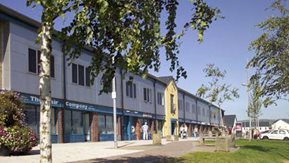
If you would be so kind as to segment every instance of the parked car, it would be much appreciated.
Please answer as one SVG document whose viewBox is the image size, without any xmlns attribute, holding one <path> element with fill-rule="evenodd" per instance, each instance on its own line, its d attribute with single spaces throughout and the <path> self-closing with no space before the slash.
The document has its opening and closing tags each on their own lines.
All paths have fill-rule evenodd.
<svg viewBox="0 0 289 163">
<path fill-rule="evenodd" d="M 277 130 L 272 130 L 271 132 L 263 133 L 260 134 L 260 138 L 263 139 L 270 139 L 285 140 L 289 140 L 289 130 L 281 129 Z"/>
</svg>

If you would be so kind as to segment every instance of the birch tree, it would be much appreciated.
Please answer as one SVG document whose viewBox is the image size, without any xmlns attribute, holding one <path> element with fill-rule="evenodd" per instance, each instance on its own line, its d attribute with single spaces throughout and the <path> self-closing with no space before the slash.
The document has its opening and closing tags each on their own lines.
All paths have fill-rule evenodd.
<svg viewBox="0 0 289 163">
<path fill-rule="evenodd" d="M 270 17 L 263 22 L 257 25 L 263 32 L 260 37 L 253 41 L 250 45 L 250 50 L 254 50 L 255 54 L 250 61 L 247 66 L 247 68 L 251 68 L 256 74 L 252 75 L 250 80 L 258 80 L 260 84 L 261 89 L 259 93 L 262 98 L 264 98 L 263 103 L 265 107 L 266 107 L 276 102 L 275 101 L 280 99 L 284 99 L 288 100 L 287 96 L 289 92 L 289 46 L 289 7 L 288 9 L 289 1 L 287 0 L 277 0 L 272 4 L 271 8 L 279 14 Z"/>
<path fill-rule="evenodd" d="M 178 40 L 190 29 L 198 31 L 198 41 L 202 43 L 204 33 L 218 16 L 220 11 L 218 9 L 210 7 L 207 3 L 202 0 L 196 0 L 192 1 L 192 14 L 190 19 L 180 27 L 183 29 L 181 33 L 176 33 L 176 16 L 178 5 L 181 0 L 128 0 L 124 1 L 112 0 L 27 0 L 27 5 L 38 6 L 42 6 L 41 27 L 39 31 L 38 40 L 41 45 L 41 57 L 40 92 L 41 113 L 40 120 L 40 151 L 41 157 L 40 162 L 52 162 L 51 143 L 50 114 L 51 104 L 50 67 L 50 58 L 52 50 L 51 44 L 52 40 L 52 34 L 63 42 L 63 53 L 68 57 L 70 61 L 79 57 L 83 48 L 90 49 L 93 53 L 90 67 L 91 83 L 95 77 L 101 74 L 104 85 L 104 91 L 109 87 L 117 67 L 122 69 L 126 72 L 130 72 L 140 75 L 145 75 L 151 69 L 158 71 L 160 67 L 160 48 L 164 48 L 165 52 L 166 60 L 171 62 L 170 71 L 176 71 L 176 78 L 186 77 L 186 71 L 180 64 L 178 60 L 179 47 Z M 69 15 L 72 20 L 68 25 L 62 28 L 60 32 L 54 32 L 54 24 L 56 19 L 60 17 L 65 17 Z M 165 20 L 165 35 L 162 35 L 160 26 L 161 22 L 160 16 L 162 12 L 166 12 L 168 16 Z M 113 65 L 107 63 L 112 63 L 112 58 L 116 58 Z"/>
</svg>

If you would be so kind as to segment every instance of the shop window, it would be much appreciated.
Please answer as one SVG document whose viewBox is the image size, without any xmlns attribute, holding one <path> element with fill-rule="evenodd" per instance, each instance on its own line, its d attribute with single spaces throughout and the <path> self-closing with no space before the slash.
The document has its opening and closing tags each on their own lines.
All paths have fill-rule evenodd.
<svg viewBox="0 0 289 163">
<path fill-rule="evenodd" d="M 71 121 L 71 111 L 69 110 L 65 110 L 64 117 L 64 123 L 65 121 L 64 126 L 64 133 L 67 135 L 71 134 L 71 124 L 72 126 Z"/>
<path fill-rule="evenodd" d="M 152 89 L 148 88 L 143 88 L 144 97 L 144 101 L 147 102 L 153 103 L 152 102 Z"/>
<path fill-rule="evenodd" d="M 72 120 L 72 125 L 71 130 L 72 128 L 72 134 L 84 134 L 83 131 L 82 115 L 82 112 L 80 111 L 72 111 L 71 122 Z"/>
<path fill-rule="evenodd" d="M 41 52 L 34 49 L 28 48 L 28 71 L 36 74 L 39 74 L 41 70 L 40 69 L 41 60 L 40 58 Z M 51 77 L 55 77 L 54 59 L 54 58 L 53 54 L 52 56 L 51 54 L 50 61 L 50 73 Z"/>
<path fill-rule="evenodd" d="M 126 82 L 126 96 L 132 98 L 136 98 L 136 84 L 135 84 L 130 81 Z"/>
<path fill-rule="evenodd" d="M 157 95 L 157 101 L 158 105 L 164 106 L 164 97 L 163 93 L 158 92 Z"/>
<path fill-rule="evenodd" d="M 98 115 L 98 122 L 99 132 L 102 134 L 113 134 L 113 117 L 110 115 Z"/>
</svg>

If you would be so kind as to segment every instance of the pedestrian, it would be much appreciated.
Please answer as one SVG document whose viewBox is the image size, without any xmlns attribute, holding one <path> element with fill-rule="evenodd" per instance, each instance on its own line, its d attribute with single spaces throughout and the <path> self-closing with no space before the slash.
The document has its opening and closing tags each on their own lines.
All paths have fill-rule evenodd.
<svg viewBox="0 0 289 163">
<path fill-rule="evenodd" d="M 183 132 L 184 128 L 183 125 L 181 125 L 179 134 L 182 139 L 183 137 Z"/>
<path fill-rule="evenodd" d="M 184 124 L 184 129 L 182 130 L 184 130 L 183 134 L 184 136 L 183 137 L 187 138 L 187 132 L 188 128 L 186 124 Z"/>
<path fill-rule="evenodd" d="M 196 126 L 194 129 L 194 137 L 197 137 L 198 132 L 198 128 Z"/>
<path fill-rule="evenodd" d="M 143 140 L 148 140 L 148 126 L 146 121 L 142 127 L 143 135 Z"/>
</svg>

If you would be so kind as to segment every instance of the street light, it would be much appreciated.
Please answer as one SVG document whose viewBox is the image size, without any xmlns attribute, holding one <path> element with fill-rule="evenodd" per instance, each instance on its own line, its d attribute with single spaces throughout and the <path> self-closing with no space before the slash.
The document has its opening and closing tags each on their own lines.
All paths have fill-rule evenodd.
<svg viewBox="0 0 289 163">
<path fill-rule="evenodd" d="M 117 129 L 116 124 L 117 126 L 116 121 L 116 82 L 115 73 L 113 78 L 112 85 L 112 92 L 113 108 L 113 119 L 114 123 L 113 121 L 114 125 L 113 125 L 114 127 L 114 148 L 116 149 L 118 147 L 117 142 Z M 114 57 L 112 57 L 112 64 L 114 64 Z"/>
</svg>

